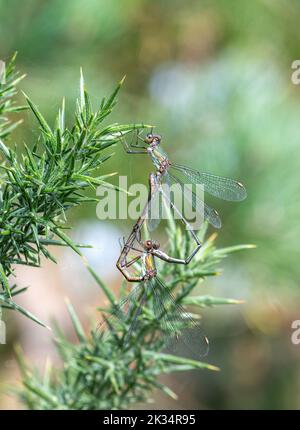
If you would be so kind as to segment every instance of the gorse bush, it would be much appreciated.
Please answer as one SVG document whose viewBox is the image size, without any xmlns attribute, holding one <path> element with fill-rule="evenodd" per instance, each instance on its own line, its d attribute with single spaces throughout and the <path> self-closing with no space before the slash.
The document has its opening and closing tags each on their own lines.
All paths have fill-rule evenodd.
<svg viewBox="0 0 300 430">
<path fill-rule="evenodd" d="M 66 233 L 68 210 L 83 203 L 98 201 L 94 198 L 87 197 L 86 190 L 99 185 L 113 187 L 107 180 L 111 175 L 100 175 L 101 165 L 111 157 L 104 150 L 119 142 L 123 135 L 146 126 L 141 124 L 107 125 L 102 124 L 114 107 L 121 82 L 109 98 L 102 100 L 97 111 L 93 109 L 81 74 L 79 98 L 77 102 L 74 123 L 70 126 L 66 125 L 64 103 L 59 111 L 55 125 L 51 127 L 33 102 L 26 96 L 27 103 L 37 120 L 40 133 L 31 145 L 25 144 L 21 156 L 3 141 L 18 123 L 3 119 L 8 113 L 21 111 L 25 107 L 12 104 L 12 98 L 16 92 L 16 85 L 20 79 L 14 71 L 14 58 L 6 69 L 6 80 L 0 87 L 1 133 L 0 149 L 3 159 L 1 165 L 0 249 L 0 276 L 1 286 L 0 303 L 2 307 L 17 310 L 41 324 L 33 315 L 15 303 L 14 296 L 25 291 L 9 284 L 8 278 L 14 274 L 14 265 L 23 264 L 39 268 L 41 255 L 55 262 L 54 256 L 49 252 L 48 245 L 68 246 L 81 256 L 81 245 L 73 242 Z M 113 323 L 107 316 L 114 313 L 119 302 L 110 289 L 83 258 L 83 262 L 110 302 L 110 308 L 99 310 L 104 314 L 107 329 L 93 329 L 89 335 L 85 333 L 72 305 L 67 305 L 78 340 L 76 344 L 70 342 L 58 326 L 55 330 L 55 343 L 63 363 L 62 368 L 53 368 L 48 361 L 44 376 L 32 369 L 25 361 L 19 348 L 17 354 L 22 376 L 23 387 L 17 393 L 28 409 L 125 409 L 138 402 L 150 401 L 153 390 L 158 388 L 175 399 L 177 395 L 159 381 L 159 375 L 168 373 L 198 369 L 218 370 L 216 366 L 191 358 L 175 355 L 166 350 L 168 342 L 162 334 L 161 323 L 153 313 L 152 302 L 153 298 L 150 290 L 139 317 L 134 334 L 124 343 L 125 336 L 132 324 L 133 313 Z M 158 262 L 158 274 L 175 298 L 168 309 L 171 313 L 176 305 L 191 306 L 196 310 L 205 307 L 241 303 L 237 300 L 200 295 L 196 288 L 208 277 L 218 275 L 218 265 L 229 253 L 251 247 L 246 245 L 218 249 L 215 245 L 215 235 L 208 237 L 205 224 L 198 236 L 204 245 L 188 266 Z M 192 245 L 188 232 L 182 232 L 170 218 L 168 222 L 169 254 L 182 259 L 191 251 Z M 120 301 L 127 294 L 125 281 L 122 286 Z M 194 318 L 200 317 L 188 309 L 186 313 Z"/>
<path fill-rule="evenodd" d="M 102 164 L 111 157 L 103 151 L 120 140 L 120 132 L 125 133 L 143 125 L 135 124 L 102 126 L 103 122 L 113 109 L 116 97 L 122 82 L 117 87 L 110 97 L 102 100 L 98 109 L 94 112 L 85 88 L 82 75 L 80 85 L 80 96 L 77 102 L 74 122 L 69 128 L 65 123 L 65 110 L 64 101 L 58 114 L 55 126 L 51 128 L 33 102 L 26 96 L 27 102 L 39 125 L 40 134 L 31 145 L 24 144 L 24 152 L 19 158 L 16 149 L 9 148 L 0 139 L 0 149 L 3 160 L 1 166 L 0 246 L 0 279 L 2 290 L 0 297 L 0 304 L 5 308 L 16 309 L 36 320 L 30 313 L 21 308 L 11 298 L 22 291 L 15 285 L 10 288 L 7 277 L 13 274 L 13 266 L 17 264 L 39 267 L 41 255 L 55 262 L 55 259 L 48 249 L 48 245 L 67 245 L 81 255 L 79 248 L 65 233 L 67 212 L 70 208 L 96 200 L 85 195 L 86 190 L 97 185 L 112 187 L 106 180 L 110 175 L 98 175 Z M 1 104 L 2 115 L 19 111 L 24 107 L 15 106 L 10 99 L 16 92 L 15 86 L 20 80 L 14 71 L 14 58 L 6 69 L 5 83 L 0 86 Z M 3 119 L 0 124 L 2 136 L 8 136 L 9 132 L 19 124 Z"/>
<path fill-rule="evenodd" d="M 134 334 L 127 342 L 123 342 L 133 322 L 134 312 L 127 318 L 118 322 L 118 327 L 109 319 L 107 331 L 93 330 L 89 336 L 85 333 L 73 307 L 68 303 L 69 312 L 78 340 L 77 344 L 71 343 L 57 326 L 56 330 L 55 345 L 64 365 L 62 369 L 53 369 L 49 361 L 44 375 L 40 375 L 36 370 L 32 371 L 18 352 L 19 362 L 22 373 L 23 387 L 18 393 L 22 401 L 29 409 L 126 409 L 138 402 L 152 402 L 151 394 L 154 389 L 159 389 L 172 398 L 177 399 L 176 393 L 159 381 L 159 375 L 192 370 L 206 369 L 213 371 L 219 370 L 216 366 L 198 360 L 163 352 L 168 340 L 160 336 L 161 330 L 160 321 L 156 319 L 151 306 L 151 292 L 149 292 L 146 305 L 142 309 Z M 205 307 L 241 303 L 237 300 L 201 295 L 190 295 L 196 286 L 208 277 L 217 275 L 216 267 L 229 253 L 250 247 L 241 246 L 219 249 L 215 247 L 215 234 L 205 240 L 204 245 L 188 266 L 182 267 L 165 263 L 160 264 L 158 268 L 160 277 L 165 280 L 166 287 L 175 293 L 176 304 L 189 305 L 201 309 Z M 188 250 L 190 245 L 187 234 L 182 236 L 180 230 L 170 228 L 169 233 L 172 245 L 171 251 L 179 258 L 183 257 L 184 249 Z M 105 312 L 115 312 L 113 306 Z M 204 239 L 205 229 L 201 233 L 201 239 Z M 123 296 L 126 291 L 123 287 Z M 111 292 L 108 298 L 112 299 Z M 168 310 L 172 312 L 172 307 Z M 102 282 L 98 285 L 103 286 Z"/>
</svg>

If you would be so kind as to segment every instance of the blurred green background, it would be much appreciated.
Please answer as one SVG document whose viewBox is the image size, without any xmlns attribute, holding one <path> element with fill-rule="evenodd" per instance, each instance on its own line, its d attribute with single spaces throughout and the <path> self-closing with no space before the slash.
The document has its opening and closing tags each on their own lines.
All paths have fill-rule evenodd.
<svg viewBox="0 0 300 430">
<path fill-rule="evenodd" d="M 299 149 L 300 87 L 291 82 L 292 62 L 300 57 L 300 4 L 295 0 L 254 0 L 250 2 L 229 0 L 192 1 L 168 0 L 131 0 L 124 2 L 116 0 L 43 0 L 0 0 L 0 57 L 5 60 L 18 50 L 18 68 L 28 76 L 20 86 L 37 103 L 45 116 L 52 121 L 64 95 L 71 115 L 78 87 L 79 67 L 83 67 L 87 86 L 94 102 L 110 92 L 123 75 L 127 77 L 119 98 L 119 103 L 110 121 L 154 123 L 163 137 L 163 146 L 172 159 L 197 169 L 241 180 L 247 187 L 248 199 L 241 204 L 215 203 L 223 218 L 223 227 L 219 235 L 219 244 L 256 243 L 257 249 L 232 256 L 226 262 L 223 273 L 217 280 L 206 284 L 204 291 L 214 295 L 246 299 L 246 304 L 238 307 L 212 309 L 204 312 L 204 325 L 211 342 L 211 350 L 208 360 L 222 368 L 221 374 L 193 373 L 193 389 L 188 374 L 181 375 L 181 384 L 185 382 L 179 403 L 159 400 L 159 407 L 232 408 L 300 408 L 300 347 L 290 341 L 292 320 L 300 319 L 300 276 L 299 251 L 300 223 L 299 176 L 300 162 Z M 84 270 L 78 275 L 78 262 L 68 253 L 61 256 L 67 274 L 62 276 L 59 268 L 49 264 L 37 275 L 31 271 L 20 272 L 21 283 L 35 284 L 26 304 L 32 309 L 39 298 L 38 312 L 45 308 L 43 316 L 60 318 L 62 296 L 68 295 L 82 303 L 91 288 L 90 307 L 83 310 L 88 325 L 88 314 L 97 302 L 98 294 Z M 117 248 L 108 255 L 103 248 L 113 248 L 118 236 L 128 231 L 130 224 L 101 222 L 96 219 L 94 204 L 71 213 L 71 222 L 86 241 L 96 238 L 101 252 L 93 262 L 100 275 L 108 278 L 118 287 L 120 278 L 107 272 L 108 262 L 112 267 Z M 14 315 L 9 315 L 8 345 L 0 347 L 0 383 L 14 382 L 17 377 L 10 345 L 17 340 L 25 347 L 36 329 L 22 319 L 15 321 Z M 115 148 L 116 155 L 105 166 L 108 172 L 117 171 L 123 175 L 129 174 L 129 181 L 145 182 L 151 167 L 150 160 L 127 156 L 121 148 Z M 37 134 L 35 121 L 30 114 L 24 114 L 25 124 L 10 138 L 21 145 L 23 141 L 33 142 Z M 27 347 L 36 363 L 43 365 L 45 353 L 41 345 Z M 3 394 L 0 398 L 0 407 L 16 407 L 15 401 Z M 46 303 L 56 295 L 57 304 L 48 310 Z M 39 329 L 38 336 L 52 338 Z"/>
</svg>

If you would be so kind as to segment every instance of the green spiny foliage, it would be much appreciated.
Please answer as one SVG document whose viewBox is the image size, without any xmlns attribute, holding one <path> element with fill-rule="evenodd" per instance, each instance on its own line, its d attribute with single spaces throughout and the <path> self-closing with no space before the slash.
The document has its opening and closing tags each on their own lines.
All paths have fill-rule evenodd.
<svg viewBox="0 0 300 430">
<path fill-rule="evenodd" d="M 0 78 L 0 138 L 4 139 L 6 137 L 23 121 L 21 120 L 16 122 L 9 120 L 7 115 L 11 115 L 13 113 L 17 113 L 27 108 L 27 106 L 23 106 L 17 105 L 14 101 L 14 97 L 17 92 L 17 86 L 20 81 L 26 76 L 24 75 L 20 75 L 15 69 L 15 65 L 16 53 L 6 65 L 4 62 L 1 62 Z"/>
<path fill-rule="evenodd" d="M 102 100 L 99 107 L 94 111 L 84 84 L 83 76 L 81 72 L 79 98 L 77 102 L 74 122 L 68 127 L 65 122 L 65 102 L 59 111 L 55 125 L 51 127 L 33 102 L 25 95 L 27 102 L 39 125 L 40 134 L 31 145 L 24 144 L 24 152 L 19 158 L 16 149 L 9 148 L 0 138 L 0 152 L 3 157 L 0 176 L 1 182 L 0 207 L 0 305 L 4 308 L 17 310 L 40 323 L 35 317 L 12 301 L 13 296 L 23 291 L 14 286 L 10 287 L 8 277 L 13 274 L 13 267 L 17 264 L 39 267 L 41 255 L 55 262 L 54 256 L 49 252 L 48 245 L 60 245 L 69 246 L 81 256 L 80 246 L 73 243 L 65 232 L 67 211 L 76 206 L 97 200 L 86 196 L 86 189 L 100 185 L 112 187 L 106 180 L 111 175 L 100 175 L 99 171 L 103 163 L 113 155 L 105 153 L 106 149 L 117 143 L 122 135 L 136 128 L 145 127 L 141 124 L 111 125 L 103 125 L 103 121 L 108 117 L 116 103 L 116 97 L 122 84 L 122 80 L 109 98 Z M 16 77 L 13 60 L 6 69 L 6 82 L 0 88 L 0 107 L 2 113 L 19 111 L 24 107 L 17 107 L 9 100 L 16 92 L 15 85 L 21 78 Z M 0 124 L 2 137 L 8 134 L 16 125 L 4 120 Z"/>
<path fill-rule="evenodd" d="M 81 256 L 80 245 L 73 243 L 65 233 L 67 211 L 73 207 L 96 200 L 86 197 L 86 189 L 99 185 L 112 187 L 106 180 L 108 176 L 99 175 L 99 167 L 113 155 L 101 154 L 104 150 L 117 143 L 124 134 L 138 128 L 147 127 L 141 124 L 114 125 L 106 126 L 102 123 L 113 109 L 122 81 L 110 97 L 102 100 L 98 109 L 94 111 L 85 88 L 82 73 L 80 81 L 80 96 L 77 102 L 74 123 L 70 126 L 65 125 L 65 107 L 63 103 L 54 126 L 50 126 L 33 102 L 26 96 L 28 105 L 38 121 L 40 133 L 37 139 L 30 145 L 25 144 L 23 153 L 19 158 L 16 150 L 7 146 L 3 141 L 20 122 L 10 122 L 6 116 L 11 113 L 20 111 L 25 107 L 15 105 L 12 99 L 16 92 L 16 84 L 23 78 L 15 73 L 14 58 L 5 69 L 5 77 L 0 85 L 0 151 L 3 157 L 0 176 L 1 182 L 0 215 L 0 306 L 17 310 L 41 324 L 36 318 L 13 301 L 14 296 L 26 290 L 9 285 L 8 277 L 13 274 L 13 267 L 16 263 L 39 267 L 41 255 L 54 261 L 53 255 L 49 252 L 48 245 L 69 246 Z M 167 340 L 161 335 L 163 330 L 152 309 L 153 298 L 150 291 L 139 318 L 134 337 L 125 343 L 124 338 L 132 324 L 133 313 L 126 318 L 109 320 L 107 332 L 94 330 L 87 337 L 72 306 L 68 304 L 69 311 L 79 342 L 75 344 L 70 343 L 60 329 L 56 328 L 56 345 L 63 362 L 62 369 L 53 369 L 49 363 L 43 376 L 27 367 L 19 350 L 18 356 L 23 382 L 19 395 L 26 406 L 31 409 L 125 409 L 138 402 L 148 401 L 153 390 L 158 388 L 171 397 L 177 396 L 158 380 L 159 374 L 198 369 L 218 370 L 214 365 L 164 352 Z M 188 266 L 173 265 L 159 262 L 159 275 L 164 281 L 167 288 L 175 294 L 175 302 L 183 306 L 192 305 L 196 308 L 225 304 L 237 304 L 238 300 L 191 294 L 198 284 L 207 277 L 216 275 L 218 262 L 229 253 L 250 246 L 241 246 L 219 249 L 214 246 L 214 236 L 206 240 L 201 250 Z M 168 235 L 170 239 L 170 254 L 183 259 L 191 247 L 189 236 L 183 233 L 170 221 Z M 104 311 L 114 314 L 118 302 L 110 289 L 84 260 L 87 267 L 111 303 L 111 308 Z M 205 228 L 201 238 L 204 242 Z M 172 312 L 172 303 L 168 310 Z"/>
<path fill-rule="evenodd" d="M 56 347 L 63 362 L 63 369 L 52 368 L 49 361 L 44 375 L 40 376 L 38 372 L 29 368 L 22 357 L 22 353 L 18 351 L 19 364 L 21 369 L 23 386 L 18 395 L 28 409 L 93 409 L 126 409 L 138 402 L 149 402 L 154 389 L 159 389 L 172 398 L 176 398 L 176 394 L 158 380 L 159 375 L 182 371 L 206 369 L 214 371 L 219 369 L 208 363 L 163 352 L 167 341 L 160 335 L 162 331 L 159 320 L 153 315 L 151 304 L 151 291 L 141 313 L 133 336 L 125 344 L 124 339 L 132 322 L 131 318 L 118 320 L 116 324 L 109 319 L 107 332 L 94 330 L 87 337 L 72 305 L 68 304 L 69 311 L 78 340 L 77 344 L 70 343 L 60 329 L 56 329 Z M 251 247 L 251 245 L 217 249 L 214 243 L 215 235 L 205 240 L 203 247 L 187 267 L 160 262 L 159 273 L 164 280 L 167 288 L 175 294 L 176 302 L 182 305 L 193 305 L 194 309 L 212 306 L 241 303 L 237 300 L 207 296 L 191 295 L 196 286 L 208 277 L 217 275 L 217 267 L 220 261 L 230 253 Z M 171 246 L 170 252 L 180 258 L 184 258 L 184 253 L 189 250 L 191 245 L 187 235 L 182 233 L 171 224 L 168 232 Z M 108 288 L 95 276 L 101 288 L 111 301 L 112 293 L 107 294 Z M 105 311 L 114 314 L 115 305 Z M 203 228 L 200 238 L 204 239 L 205 228 Z"/>
</svg>

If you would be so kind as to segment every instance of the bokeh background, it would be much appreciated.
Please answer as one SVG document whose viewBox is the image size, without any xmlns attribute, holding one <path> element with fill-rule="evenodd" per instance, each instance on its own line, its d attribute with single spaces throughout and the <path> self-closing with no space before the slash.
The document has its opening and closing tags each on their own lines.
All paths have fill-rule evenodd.
<svg viewBox="0 0 300 430">
<path fill-rule="evenodd" d="M 204 373 L 183 374 L 172 384 L 181 388 L 178 402 L 156 396 L 154 408 L 259 408 L 300 408 L 300 347 L 291 343 L 291 322 L 300 318 L 300 266 L 299 262 L 300 202 L 299 195 L 300 87 L 291 82 L 292 62 L 300 57 L 300 4 L 295 0 L 257 0 L 247 1 L 223 0 L 131 0 L 124 2 L 116 0 L 26 0 L 0 0 L 0 57 L 5 60 L 18 50 L 18 68 L 28 76 L 20 86 L 39 106 L 49 121 L 53 120 L 64 95 L 71 118 L 78 89 L 79 68 L 83 67 L 87 86 L 95 103 L 110 92 L 123 75 L 128 75 L 111 122 L 151 122 L 163 136 L 164 147 L 174 160 L 198 169 L 243 180 L 248 189 L 248 199 L 240 204 L 215 202 L 223 218 L 223 227 L 219 234 L 218 245 L 254 243 L 258 248 L 231 256 L 223 265 L 224 271 L 220 277 L 205 284 L 203 291 L 214 295 L 247 300 L 245 305 L 210 309 L 204 312 L 204 326 L 211 343 L 211 350 L 208 360 L 222 368 L 219 374 Z M 69 297 L 88 327 L 96 305 L 102 303 L 103 296 L 72 251 L 55 250 L 60 265 L 45 262 L 40 270 L 17 268 L 19 286 L 31 286 L 19 301 L 45 321 L 55 317 L 68 331 L 69 325 L 64 298 Z M 0 347 L 0 409 L 23 407 L 5 392 L 7 384 L 19 381 L 12 347 L 17 341 L 21 344 L 30 361 L 42 369 L 48 356 L 55 361 L 50 332 L 17 315 L 5 314 L 8 331 L 7 345 Z M 74 237 L 95 246 L 87 255 L 94 268 L 116 290 L 121 283 L 114 266 L 119 249 L 118 238 L 129 231 L 130 225 L 123 222 L 104 222 L 97 219 L 94 204 L 72 211 L 69 222 L 74 228 Z M 105 166 L 108 172 L 117 171 L 132 181 L 145 182 L 151 167 L 149 160 L 127 156 L 121 148 L 115 147 L 115 155 Z M 23 125 L 10 138 L 20 145 L 36 140 L 37 130 L 33 117 L 26 112 Z"/>
</svg>

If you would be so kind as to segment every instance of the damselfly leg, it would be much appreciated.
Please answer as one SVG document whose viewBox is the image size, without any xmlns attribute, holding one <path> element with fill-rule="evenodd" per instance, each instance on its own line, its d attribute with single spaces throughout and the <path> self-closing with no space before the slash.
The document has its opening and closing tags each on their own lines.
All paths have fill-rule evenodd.
<svg viewBox="0 0 300 430">
<path fill-rule="evenodd" d="M 147 152 L 147 148 L 148 147 L 139 145 L 139 141 L 145 143 L 143 138 L 141 138 L 141 132 L 138 130 L 136 130 L 136 136 L 135 143 L 133 142 L 134 140 L 134 135 L 130 142 L 127 142 L 127 141 L 124 135 L 121 139 L 121 141 L 123 146 L 126 152 L 130 154 L 146 154 Z"/>
</svg>

